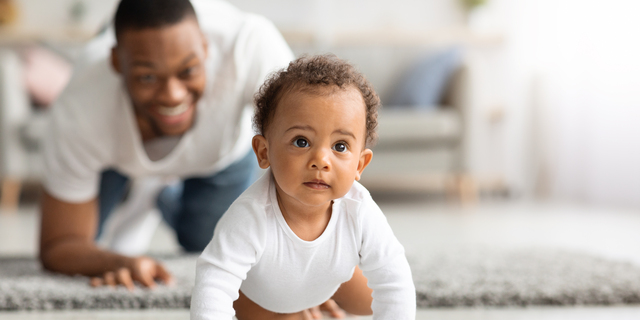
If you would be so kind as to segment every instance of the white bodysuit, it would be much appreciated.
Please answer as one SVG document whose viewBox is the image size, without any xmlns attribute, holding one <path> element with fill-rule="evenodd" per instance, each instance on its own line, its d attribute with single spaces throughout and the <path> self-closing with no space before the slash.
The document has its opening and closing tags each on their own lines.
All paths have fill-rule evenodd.
<svg viewBox="0 0 640 320">
<path fill-rule="evenodd" d="M 357 265 L 362 269 L 373 292 L 373 307 L 374 319 L 415 319 L 416 297 L 410 269 L 405 257 L 403 248 L 394 235 L 383 214 L 364 187 L 356 181 L 345 197 L 334 200 L 330 221 L 321 236 L 312 241 L 303 241 L 289 228 L 278 206 L 274 181 L 269 170 L 236 200 L 217 224 L 213 238 L 198 260 L 195 285 L 191 303 L 191 319 L 231 319 L 235 313 L 231 304 L 238 298 L 238 288 L 254 302 L 268 310 L 279 313 L 294 313 L 323 303 L 333 295 L 342 283 L 350 280 Z"/>
</svg>

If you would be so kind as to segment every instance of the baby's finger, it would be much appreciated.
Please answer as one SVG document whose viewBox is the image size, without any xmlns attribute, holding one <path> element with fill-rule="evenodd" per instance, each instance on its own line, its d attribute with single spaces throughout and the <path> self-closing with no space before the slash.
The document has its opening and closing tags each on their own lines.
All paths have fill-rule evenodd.
<svg viewBox="0 0 640 320">
<path fill-rule="evenodd" d="M 304 310 L 302 313 L 302 319 L 305 320 L 313 320 L 313 318 L 311 314 L 308 310 Z"/>
<path fill-rule="evenodd" d="M 160 279 L 161 280 L 166 284 L 168 285 L 173 284 L 174 280 L 172 276 L 162 265 L 158 264 L 156 266 L 156 278 Z"/>
<path fill-rule="evenodd" d="M 93 287 L 99 287 L 103 285 L 103 279 L 99 277 L 92 277 L 90 280 L 90 285 Z"/>
<path fill-rule="evenodd" d="M 333 299 L 328 299 L 325 303 L 321 305 L 321 309 L 328 311 L 332 318 L 336 318 L 341 319 L 345 317 L 345 313 L 337 304 Z"/>
<path fill-rule="evenodd" d="M 117 273 L 117 282 L 125 286 L 129 291 L 133 291 L 135 287 L 129 269 L 125 268 L 120 268 Z"/>
<path fill-rule="evenodd" d="M 103 277 L 104 279 L 104 283 L 109 286 L 115 287 L 116 285 L 116 278 L 114 272 L 110 271 L 107 272 L 106 271 Z"/>
<path fill-rule="evenodd" d="M 309 312 L 313 319 L 320 319 L 322 318 L 322 314 L 319 307 L 317 306 L 310 309 L 309 308 Z"/>
</svg>

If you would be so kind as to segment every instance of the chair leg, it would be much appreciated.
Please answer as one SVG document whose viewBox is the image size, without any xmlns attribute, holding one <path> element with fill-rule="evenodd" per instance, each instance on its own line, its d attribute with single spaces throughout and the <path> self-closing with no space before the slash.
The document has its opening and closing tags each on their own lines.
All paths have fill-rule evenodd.
<svg viewBox="0 0 640 320">
<path fill-rule="evenodd" d="M 458 202 L 460 199 L 460 186 L 459 181 L 460 177 L 456 174 L 453 174 L 446 177 L 444 184 L 445 192 L 445 196 L 448 201 L 454 202 Z"/>
<path fill-rule="evenodd" d="M 472 204 L 477 202 L 478 198 L 478 188 L 475 179 L 471 175 L 463 174 L 458 177 L 458 191 L 460 202 L 463 204 Z"/>
<path fill-rule="evenodd" d="M 18 206 L 21 190 L 22 184 L 20 180 L 11 178 L 3 178 L 2 181 L 0 201 L 0 208 L 5 212 L 12 212 L 16 210 Z"/>
</svg>

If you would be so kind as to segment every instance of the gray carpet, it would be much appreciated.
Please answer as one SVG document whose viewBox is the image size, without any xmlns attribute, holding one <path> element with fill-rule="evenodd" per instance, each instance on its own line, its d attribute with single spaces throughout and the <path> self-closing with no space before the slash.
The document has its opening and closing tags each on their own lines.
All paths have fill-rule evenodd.
<svg viewBox="0 0 640 320">
<path fill-rule="evenodd" d="M 640 303 L 640 266 L 629 263 L 609 260 L 581 253 L 540 249 L 533 249 L 510 251 L 485 248 L 469 248 L 452 252 L 443 252 L 419 258 L 410 258 L 416 287 L 418 307 L 502 306 L 561 305 L 593 305 L 636 304 Z"/>
<path fill-rule="evenodd" d="M 144 289 L 138 286 L 132 293 L 123 287 L 115 288 L 105 287 L 95 288 L 89 287 L 89 278 L 80 276 L 70 276 L 55 274 L 42 270 L 39 263 L 33 258 L 0 258 L 0 310 L 51 310 L 74 309 L 128 309 L 171 308 L 188 308 L 190 303 L 191 290 L 195 277 L 195 261 L 197 256 L 186 256 L 165 259 L 161 259 L 166 267 L 171 271 L 176 280 L 174 285 L 170 286 L 159 285 L 154 290 Z"/>
<path fill-rule="evenodd" d="M 640 303 L 640 267 L 629 263 L 608 260 L 578 253 L 532 249 L 517 251 L 494 250 L 485 248 L 475 248 L 453 252 L 431 253 L 420 258 L 410 257 L 418 298 L 418 307 L 504 306 L 553 305 L 588 305 L 633 304 Z M 184 257 L 160 258 L 177 279 L 176 284 L 170 287 L 160 286 L 154 290 L 138 288 L 132 293 L 122 288 L 89 288 L 87 277 L 73 277 L 43 272 L 34 258 L 0 258 L 0 310 L 112 309 L 183 308 L 188 308 L 191 288 L 194 280 L 195 256 Z"/>
</svg>

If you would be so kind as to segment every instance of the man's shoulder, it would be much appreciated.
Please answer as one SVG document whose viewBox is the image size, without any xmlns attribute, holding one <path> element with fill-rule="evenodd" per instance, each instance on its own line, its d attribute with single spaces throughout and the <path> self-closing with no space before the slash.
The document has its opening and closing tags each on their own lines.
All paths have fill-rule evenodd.
<svg viewBox="0 0 640 320">
<path fill-rule="evenodd" d="M 257 32 L 268 32 L 272 30 L 277 30 L 271 21 L 264 17 L 255 13 L 245 12 L 225 1 L 217 0 L 191 0 L 196 12 L 201 30 L 211 39 L 221 42 L 232 42 L 238 40 L 237 35 L 250 29 Z"/>
<path fill-rule="evenodd" d="M 239 29 L 248 17 L 247 13 L 242 11 L 230 4 L 226 2 L 218 0 L 193 0 L 192 3 L 196 12 L 199 24 L 202 30 L 206 34 L 215 34 L 234 33 Z"/>
<path fill-rule="evenodd" d="M 84 111 L 92 113 L 106 111 L 105 106 L 114 105 L 120 97 L 118 93 L 121 89 L 121 81 L 117 74 L 113 71 L 107 59 L 101 59 L 80 67 L 75 70 L 71 80 L 59 98 L 56 104 L 57 108 L 76 109 L 80 112 Z"/>
<path fill-rule="evenodd" d="M 76 140 L 81 139 L 94 141 L 98 138 L 106 144 L 108 140 L 115 139 L 115 135 L 109 133 L 122 127 L 123 116 L 119 105 L 123 103 L 122 94 L 123 90 L 118 77 L 114 75 L 106 61 L 98 61 L 74 71 L 74 74 L 68 85 L 52 107 L 52 113 L 51 122 L 53 126 L 60 128 L 59 134 L 65 135 L 67 138 Z"/>
</svg>

